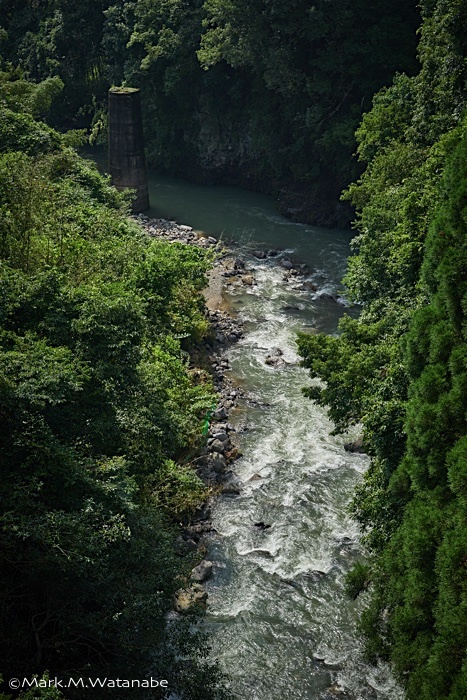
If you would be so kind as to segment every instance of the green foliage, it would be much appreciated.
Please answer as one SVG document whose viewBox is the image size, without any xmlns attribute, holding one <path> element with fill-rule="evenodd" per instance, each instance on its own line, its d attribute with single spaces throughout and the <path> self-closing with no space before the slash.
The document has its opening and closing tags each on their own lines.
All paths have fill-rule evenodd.
<svg viewBox="0 0 467 700">
<path fill-rule="evenodd" d="M 47 3 L 21 0 L 6 0 L 2 9 L 2 23 L 7 32 L 7 37 L 2 46 L 4 56 L 16 64 L 21 64 L 28 80 L 36 83 L 58 80 L 63 81 L 64 87 L 63 92 L 55 101 L 51 117 L 55 124 L 63 124 L 63 117 L 70 126 L 70 120 L 83 126 L 88 122 L 86 114 L 92 107 L 92 98 L 97 95 L 98 100 L 104 99 L 107 86 L 105 76 L 104 55 L 100 45 L 105 18 L 104 14 L 111 0 L 85 0 L 79 3 L 71 3 L 66 0 L 51 0 Z"/>
<path fill-rule="evenodd" d="M 466 343 L 467 281 L 467 124 L 462 115 L 466 107 L 465 38 L 466 1 L 453 2 L 422 2 L 423 21 L 419 54 L 422 67 L 417 77 L 397 76 L 392 86 L 379 93 L 357 132 L 359 158 L 367 164 L 363 175 L 345 194 L 358 209 L 358 232 L 346 279 L 351 298 L 365 303 L 359 320 L 343 320 L 338 338 L 301 336 L 298 345 L 312 377 L 326 381 L 305 390 L 314 399 L 328 407 L 338 431 L 361 421 L 372 461 L 363 484 L 358 488 L 351 509 L 361 525 L 371 554 L 367 568 L 357 567 L 348 578 L 352 595 L 368 588 L 371 596 L 361 620 L 369 658 L 390 660 L 405 687 L 407 700 L 462 700 L 466 691 L 467 525 L 466 521 L 467 431 L 467 358 Z"/>
<path fill-rule="evenodd" d="M 346 592 L 352 599 L 356 599 L 358 595 L 368 588 L 370 579 L 369 576 L 369 565 L 359 562 L 346 574 Z"/>
<path fill-rule="evenodd" d="M 153 501 L 157 507 L 177 518 L 194 512 L 206 499 L 206 487 L 190 466 L 179 465 L 168 459 L 155 475 L 155 483 L 152 494 Z"/>
<path fill-rule="evenodd" d="M 53 101 L 61 92 L 64 86 L 63 82 L 57 76 L 46 79 L 39 83 L 32 83 L 25 79 L 22 71 L 18 68 L 14 68 L 10 65 L 6 65 L 6 70 L 0 72 L 0 82 L 2 86 L 1 101 L 2 106 L 12 109 L 14 111 L 25 112 L 35 117 L 43 117 L 47 115 L 51 107 Z"/>
<path fill-rule="evenodd" d="M 165 620 L 175 594 L 192 565 L 176 553 L 177 522 L 187 519 L 206 497 L 206 488 L 183 458 L 200 444 L 204 418 L 214 399 L 212 384 L 200 381 L 190 367 L 190 351 L 206 330 L 201 293 L 211 260 L 198 249 L 150 240 L 128 216 L 128 196 L 117 193 L 92 164 L 79 158 L 57 133 L 34 121 L 31 115 L 11 110 L 15 151 L 0 154 L 0 386 L 1 478 L 0 595 L 1 600 L 0 655 L 5 676 L 29 677 L 49 671 L 52 677 L 169 677 L 172 690 L 185 699 L 221 697 L 220 675 L 206 657 L 206 642 L 198 635 L 190 635 Z M 23 692 L 23 698 L 62 698 L 60 690 L 40 688 Z M 41 128 L 52 137 L 47 147 L 32 147 Z M 131 697 L 148 697 L 144 690 L 131 690 Z M 114 696 L 128 698 L 123 688 Z M 108 691 L 93 689 L 97 698 Z M 80 692 L 67 689 L 67 697 Z"/>
<path fill-rule="evenodd" d="M 349 208 L 338 204 L 339 192 L 361 171 L 351 156 L 355 148 L 354 132 L 375 91 L 390 82 L 395 70 L 415 70 L 415 29 L 420 20 L 413 0 L 396 0 L 392 3 L 342 0 L 318 0 L 312 6 L 303 0 L 275 2 L 235 0 L 85 0 L 75 7 L 65 0 L 36 3 L 8 0 L 3 24 L 8 33 L 3 46 L 4 56 L 23 67 L 29 79 L 41 81 L 60 78 L 66 85 L 52 112 L 53 124 L 85 126 L 92 120 L 93 140 L 106 120 L 101 118 L 106 89 L 115 84 L 138 85 L 142 90 L 148 158 L 152 166 L 199 179 L 235 181 L 276 193 L 284 186 L 299 200 L 299 207 L 289 204 L 301 217 L 324 220 L 329 224 L 342 219 L 348 224 Z"/>
<path fill-rule="evenodd" d="M 5 108 L 0 108 L 0 131 L 1 145 L 0 149 L 2 153 L 7 153 L 13 151 L 22 151 L 32 155 L 36 155 L 56 149 L 60 142 L 60 136 L 45 124 L 36 122 L 30 115 L 17 113 Z"/>
</svg>

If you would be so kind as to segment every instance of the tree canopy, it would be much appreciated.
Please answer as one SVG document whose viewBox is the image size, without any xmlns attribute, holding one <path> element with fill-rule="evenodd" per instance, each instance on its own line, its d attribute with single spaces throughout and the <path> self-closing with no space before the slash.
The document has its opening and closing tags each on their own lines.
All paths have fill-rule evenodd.
<svg viewBox="0 0 467 700">
<path fill-rule="evenodd" d="M 1 475 L 0 596 L 2 605 L 0 652 L 4 677 L 30 678 L 47 673 L 61 677 L 167 678 L 173 691 L 185 698 L 218 697 L 219 676 L 212 662 L 205 661 L 206 643 L 201 635 L 187 634 L 184 622 L 167 624 L 174 593 L 184 582 L 193 562 L 180 556 L 177 547 L 178 525 L 204 501 L 207 489 L 183 457 L 201 443 L 203 422 L 215 396 L 207 374 L 201 382 L 192 374 L 190 352 L 206 332 L 202 295 L 210 258 L 198 248 L 150 240 L 128 216 L 129 196 L 117 192 L 91 162 L 83 160 L 68 144 L 69 139 L 34 119 L 29 108 L 37 93 L 48 90 L 49 83 L 32 87 L 16 75 L 2 75 L 2 94 L 8 97 L 0 107 L 1 150 L 0 157 L 0 389 Z M 154 697 L 152 690 L 112 690 L 112 697 Z M 61 691 L 53 689 L 40 696 L 58 698 Z M 108 698 L 108 690 L 95 688 L 92 694 Z M 68 690 L 65 697 L 79 696 L 79 690 Z"/>
<path fill-rule="evenodd" d="M 393 3 L 340 0 L 318 0 L 312 5 L 302 0 L 276 2 L 233 0 L 86 0 L 75 6 L 63 0 L 42 3 L 7 0 L 2 22 L 4 55 L 22 67 L 33 81 L 59 76 L 66 87 L 54 105 L 53 124 L 87 126 L 112 83 L 141 86 L 150 166 L 204 181 L 234 182 L 279 195 L 285 211 L 296 219 L 343 225 L 349 224 L 350 207 L 339 202 L 340 191 L 361 172 L 352 155 L 356 147 L 354 132 L 375 91 L 390 83 L 395 71 L 415 72 L 416 29 L 420 20 L 414 0 L 397 0 Z"/>
<path fill-rule="evenodd" d="M 357 132 L 359 157 L 367 165 L 362 176 L 345 194 L 358 207 L 357 233 L 346 279 L 350 297 L 364 304 L 359 319 L 344 319 L 338 337 L 300 336 L 299 347 L 312 376 L 326 380 L 326 385 L 306 388 L 307 395 L 328 407 L 339 431 L 361 422 L 372 464 L 353 501 L 352 510 L 366 532 L 366 543 L 371 554 L 368 565 L 359 565 L 348 579 L 352 594 L 369 589 L 371 600 L 361 620 L 370 658 L 382 657 L 391 660 L 406 689 L 407 700 L 460 700 L 466 696 L 466 593 L 467 529 L 465 520 L 466 420 L 467 393 L 466 370 L 467 168 L 466 71 L 465 1 L 447 3 L 440 1 L 421 3 L 423 19 L 419 52 L 422 70 L 415 76 L 397 75 L 392 86 L 376 94 L 372 110 L 365 115 Z"/>
</svg>

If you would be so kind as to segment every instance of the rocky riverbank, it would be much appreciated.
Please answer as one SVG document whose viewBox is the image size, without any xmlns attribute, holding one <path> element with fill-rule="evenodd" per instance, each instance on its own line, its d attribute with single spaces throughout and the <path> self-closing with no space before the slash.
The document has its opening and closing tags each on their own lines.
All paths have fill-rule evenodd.
<svg viewBox="0 0 467 700">
<path fill-rule="evenodd" d="M 235 495 L 239 493 L 239 488 L 230 466 L 240 454 L 233 442 L 234 427 L 229 423 L 229 413 L 236 405 L 243 392 L 241 388 L 234 385 L 228 375 L 229 362 L 225 355 L 227 349 L 244 335 L 241 321 L 227 310 L 222 293 L 225 280 L 235 275 L 235 283 L 254 284 L 254 274 L 246 270 L 244 262 L 225 246 L 214 238 L 198 234 L 190 227 L 164 219 L 151 219 L 141 214 L 134 217 L 149 236 L 165 240 L 214 250 L 216 254 L 214 264 L 209 276 L 209 284 L 205 291 L 206 313 L 212 331 L 205 342 L 205 348 L 211 367 L 214 385 L 218 394 L 218 403 L 211 416 L 206 445 L 200 449 L 191 463 L 203 481 L 217 493 Z M 174 610 L 179 613 L 185 613 L 192 605 L 205 603 L 207 595 L 202 585 L 211 575 L 212 563 L 203 559 L 192 571 L 192 584 L 177 591 L 174 602 Z M 183 555 L 196 551 L 202 552 L 204 534 L 212 531 L 209 502 L 193 516 L 190 525 L 184 528 L 179 539 L 179 552 Z"/>
<path fill-rule="evenodd" d="M 211 416 L 206 445 L 201 448 L 191 462 L 200 477 L 214 493 L 234 496 L 239 494 L 241 486 L 232 469 L 233 462 L 241 455 L 235 444 L 235 429 L 229 421 L 229 414 L 238 404 L 239 399 L 249 400 L 240 386 L 234 384 L 229 376 L 230 365 L 226 352 L 231 345 L 243 337 L 243 326 L 224 298 L 223 292 L 250 288 L 256 284 L 256 269 L 272 260 L 282 271 L 284 280 L 291 289 L 308 292 L 333 303 L 340 303 L 339 299 L 320 291 L 315 283 L 309 279 L 310 271 L 307 266 L 294 261 L 285 251 L 273 249 L 269 250 L 235 250 L 213 237 L 200 234 L 188 226 L 166 219 L 152 219 L 140 213 L 135 218 L 148 236 L 171 242 L 191 245 L 215 251 L 215 259 L 209 275 L 209 284 L 205 291 L 206 313 L 211 330 L 205 342 L 205 348 L 218 398 L 218 402 Z M 192 571 L 191 584 L 177 591 L 173 607 L 177 613 L 184 613 L 194 604 L 205 604 L 207 595 L 202 584 L 211 576 L 212 562 L 202 559 Z M 179 552 L 183 555 L 198 551 L 202 557 L 204 535 L 213 530 L 210 518 L 211 511 L 209 503 L 195 513 L 189 526 L 185 527 L 179 538 Z M 286 364 L 280 348 L 275 348 L 264 358 L 265 364 L 278 370 Z M 299 311 L 298 307 L 283 308 L 290 312 Z"/>
</svg>

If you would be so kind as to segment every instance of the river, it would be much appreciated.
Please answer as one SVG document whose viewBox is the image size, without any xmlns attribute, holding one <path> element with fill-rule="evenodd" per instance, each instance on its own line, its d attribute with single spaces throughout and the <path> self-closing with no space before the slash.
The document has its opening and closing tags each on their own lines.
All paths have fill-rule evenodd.
<svg viewBox="0 0 467 700">
<path fill-rule="evenodd" d="M 214 563 L 213 574 L 206 586 L 209 595 L 206 624 L 212 641 L 212 653 L 230 678 L 230 688 L 236 700 L 402 700 L 403 695 L 386 666 L 372 667 L 365 662 L 356 626 L 362 601 L 352 602 L 345 594 L 343 578 L 354 562 L 362 557 L 358 528 L 346 508 L 369 463 L 365 455 L 347 453 L 343 446 L 348 437 L 330 435 L 333 427 L 324 410 L 305 398 L 300 389 L 311 381 L 306 370 L 300 367 L 295 344 L 296 331 L 336 333 L 338 321 L 345 312 L 357 313 L 320 294 L 340 296 L 352 233 L 297 224 L 279 215 L 272 197 L 233 187 L 196 185 L 176 178 L 149 174 L 150 210 L 146 212 L 150 217 L 173 219 L 205 234 L 228 241 L 255 271 L 256 285 L 226 293 L 227 305 L 245 321 L 245 337 L 228 351 L 232 377 L 254 401 L 242 401 L 229 418 L 238 430 L 236 443 L 243 455 L 233 466 L 242 486 L 239 497 L 219 496 L 211 512 L 216 534 L 210 538 L 208 556 Z M 284 255 L 307 265 L 319 292 L 306 291 L 285 281 L 280 259 Z M 275 348 L 280 348 L 285 363 L 280 369 L 266 365 L 265 358 Z M 259 261 L 252 252 L 280 248 L 279 257 Z M 103 167 L 103 154 L 93 150 L 92 158 Z M 258 528 L 257 522 L 271 527 Z"/>
<path fill-rule="evenodd" d="M 211 513 L 217 534 L 210 538 L 208 557 L 214 562 L 214 573 L 207 585 L 209 596 L 207 622 L 213 645 L 212 654 L 231 677 L 231 688 L 237 700 L 332 700 L 395 700 L 403 697 L 384 665 L 375 668 L 364 662 L 355 624 L 362 603 L 349 601 L 344 592 L 344 575 L 361 554 L 358 528 L 347 513 L 347 505 L 368 464 L 367 456 L 345 452 L 343 436 L 331 436 L 332 426 L 325 412 L 303 396 L 300 389 L 311 381 L 300 365 L 295 346 L 296 331 L 316 329 L 333 334 L 345 308 L 319 293 L 338 295 L 349 252 L 350 232 L 332 231 L 294 223 L 280 216 L 271 197 L 231 187 L 195 185 L 171 178 L 151 176 L 150 180 L 151 216 L 171 218 L 213 236 L 231 240 L 255 272 L 257 284 L 228 294 L 227 303 L 245 321 L 246 336 L 228 351 L 232 377 L 256 402 L 242 402 L 229 418 L 238 430 L 236 443 L 244 455 L 235 464 L 235 471 L 243 485 L 238 497 L 219 497 Z M 306 291 L 285 281 L 279 258 L 257 260 L 250 252 L 272 248 L 285 249 L 287 255 L 310 266 L 310 279 L 319 287 L 320 293 Z M 278 347 L 286 364 L 278 369 L 265 364 L 265 356 Z"/>
</svg>

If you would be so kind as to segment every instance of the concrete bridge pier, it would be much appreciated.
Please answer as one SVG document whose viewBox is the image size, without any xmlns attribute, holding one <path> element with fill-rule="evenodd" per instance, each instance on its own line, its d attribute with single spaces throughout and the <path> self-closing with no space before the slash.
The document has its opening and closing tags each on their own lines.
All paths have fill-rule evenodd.
<svg viewBox="0 0 467 700">
<path fill-rule="evenodd" d="M 118 189 L 130 188 L 136 190 L 136 197 L 132 206 L 132 212 L 140 212 L 149 208 L 149 198 L 147 173 L 144 149 L 144 140 L 142 122 L 140 92 L 138 88 L 113 88 L 109 91 L 108 168 L 114 185 Z"/>
</svg>

